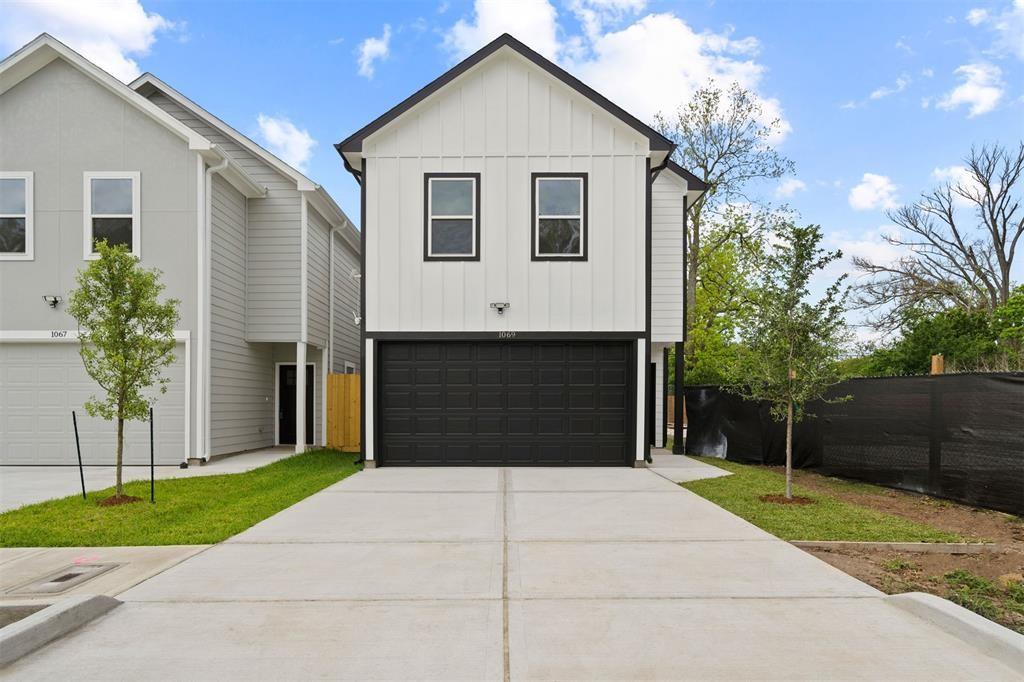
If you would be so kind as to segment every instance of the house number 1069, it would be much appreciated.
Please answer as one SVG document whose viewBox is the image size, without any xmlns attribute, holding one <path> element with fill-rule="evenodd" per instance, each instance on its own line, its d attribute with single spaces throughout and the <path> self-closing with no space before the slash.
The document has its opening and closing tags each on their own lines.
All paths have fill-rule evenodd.
<svg viewBox="0 0 1024 682">
<path fill-rule="evenodd" d="M 497 334 L 499 339 L 512 339 L 516 337 L 517 333 L 516 331 L 498 331 Z"/>
</svg>

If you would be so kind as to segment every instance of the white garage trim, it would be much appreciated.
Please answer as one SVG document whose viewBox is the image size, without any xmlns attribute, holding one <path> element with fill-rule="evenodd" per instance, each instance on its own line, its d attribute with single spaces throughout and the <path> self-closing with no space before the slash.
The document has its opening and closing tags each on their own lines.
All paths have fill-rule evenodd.
<svg viewBox="0 0 1024 682">
<path fill-rule="evenodd" d="M 0 343 L 36 343 L 40 342 L 63 343 L 77 343 L 79 336 L 79 330 L 0 330 Z M 184 411 L 184 440 L 183 461 L 187 462 L 189 457 L 191 441 L 191 332 L 187 330 L 175 330 L 173 334 L 175 341 L 184 344 L 185 348 L 184 358 L 185 362 Z"/>
</svg>

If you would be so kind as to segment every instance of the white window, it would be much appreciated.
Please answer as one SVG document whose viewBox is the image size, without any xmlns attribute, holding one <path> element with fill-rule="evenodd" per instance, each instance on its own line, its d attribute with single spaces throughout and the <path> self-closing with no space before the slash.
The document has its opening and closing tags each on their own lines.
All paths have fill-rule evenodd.
<svg viewBox="0 0 1024 682">
<path fill-rule="evenodd" d="M 587 173 L 536 173 L 532 175 L 533 183 L 532 207 L 533 213 L 532 260 L 587 260 Z"/>
<path fill-rule="evenodd" d="M 348 361 L 344 361 L 344 374 L 356 374 L 356 368 L 354 364 Z"/>
<path fill-rule="evenodd" d="M 426 196 L 424 260 L 479 260 L 478 248 L 479 234 L 479 174 L 458 174 L 439 173 L 425 175 L 425 192 Z"/>
<path fill-rule="evenodd" d="M 103 239 L 110 245 L 124 244 L 135 256 L 140 256 L 140 223 L 139 216 L 140 194 L 140 175 L 136 172 L 85 172 L 84 177 L 84 259 L 93 259 L 97 257 L 95 244 Z"/>
<path fill-rule="evenodd" d="M 33 228 L 33 172 L 8 172 L 0 172 L 0 260 L 32 260 L 34 247 Z"/>
</svg>

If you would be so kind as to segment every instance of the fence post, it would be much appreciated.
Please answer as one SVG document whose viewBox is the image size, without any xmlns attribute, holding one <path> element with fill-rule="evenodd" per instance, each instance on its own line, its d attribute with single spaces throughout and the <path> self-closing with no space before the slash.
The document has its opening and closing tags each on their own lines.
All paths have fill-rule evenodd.
<svg viewBox="0 0 1024 682">
<path fill-rule="evenodd" d="M 72 412 L 77 454 L 81 485 L 83 500 L 86 500 L 87 498 L 84 480 L 84 470 L 81 456 L 79 435 L 77 425 L 77 418 L 74 409 Z"/>
<path fill-rule="evenodd" d="M 153 409 L 151 406 L 149 410 L 150 444 L 150 454 L 151 492 L 151 503 L 155 503 L 155 472 L 154 463 L 155 459 L 154 454 L 154 434 Z"/>
<path fill-rule="evenodd" d="M 943 354 L 935 354 L 931 356 L 931 374 L 933 375 L 944 374 L 944 358 Z"/>
</svg>

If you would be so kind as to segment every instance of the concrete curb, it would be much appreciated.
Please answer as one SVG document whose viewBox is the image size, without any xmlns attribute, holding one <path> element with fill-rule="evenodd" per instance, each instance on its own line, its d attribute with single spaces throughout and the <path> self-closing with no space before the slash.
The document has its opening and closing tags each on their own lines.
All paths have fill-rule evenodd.
<svg viewBox="0 0 1024 682">
<path fill-rule="evenodd" d="M 1024 675 L 1024 636 L 1016 633 L 975 613 L 937 596 L 925 593 L 912 592 L 885 597 L 885 601 L 934 625 L 994 658 L 1019 674 Z"/>
<path fill-rule="evenodd" d="M 915 542 L 881 542 L 859 541 L 791 541 L 790 544 L 803 549 L 819 549 L 824 550 L 848 548 L 853 549 L 879 549 L 903 552 L 908 552 L 942 554 L 976 554 L 1001 553 L 1006 548 L 996 543 L 937 543 Z"/>
<path fill-rule="evenodd" d="M 0 668 L 8 665 L 25 655 L 66 634 L 118 606 L 121 602 L 114 598 L 101 595 L 78 595 L 63 600 L 47 607 L 21 620 L 0 629 Z"/>
</svg>

